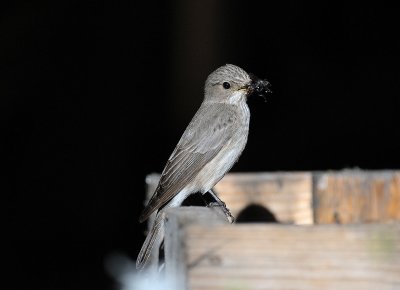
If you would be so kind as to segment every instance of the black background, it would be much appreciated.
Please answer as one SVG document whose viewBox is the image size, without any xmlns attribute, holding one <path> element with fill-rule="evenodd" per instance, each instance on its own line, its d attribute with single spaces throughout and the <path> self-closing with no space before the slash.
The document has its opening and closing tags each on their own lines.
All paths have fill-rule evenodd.
<svg viewBox="0 0 400 290">
<path fill-rule="evenodd" d="M 146 173 L 160 172 L 186 126 L 202 101 L 204 80 L 209 73 L 224 63 L 233 63 L 271 82 L 273 93 L 265 104 L 262 99 L 248 100 L 252 116 L 248 146 L 233 171 L 323 170 L 359 167 L 369 169 L 398 168 L 400 163 L 399 153 L 399 52 L 398 11 L 379 2 L 354 4 L 337 1 L 318 3 L 306 1 L 167 1 L 163 4 L 152 1 L 106 1 L 1 2 L 0 7 L 0 70 L 2 176 L 1 189 L 3 214 L 2 240 L 7 241 L 2 248 L 2 263 L 12 275 L 6 275 L 12 284 L 5 289 L 100 289 L 111 289 L 115 284 L 104 269 L 104 261 L 111 253 L 123 253 L 135 260 L 142 242 L 144 226 L 136 222 L 143 204 Z"/>
</svg>

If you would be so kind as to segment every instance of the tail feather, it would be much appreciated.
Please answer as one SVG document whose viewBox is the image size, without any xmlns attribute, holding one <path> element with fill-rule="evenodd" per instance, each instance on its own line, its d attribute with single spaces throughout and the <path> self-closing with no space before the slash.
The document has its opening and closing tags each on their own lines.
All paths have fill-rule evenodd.
<svg viewBox="0 0 400 290">
<path fill-rule="evenodd" d="M 151 200 L 149 203 L 142 212 L 139 218 L 139 222 L 141 223 L 148 219 L 150 216 L 156 209 L 151 203 Z"/>
<path fill-rule="evenodd" d="M 146 267 L 153 248 L 154 246 L 159 247 L 163 238 L 164 234 L 164 221 L 163 216 L 160 211 L 159 213 L 157 213 L 156 219 L 152 227 L 150 232 L 149 232 L 141 249 L 136 262 L 136 267 L 139 271 Z"/>
</svg>

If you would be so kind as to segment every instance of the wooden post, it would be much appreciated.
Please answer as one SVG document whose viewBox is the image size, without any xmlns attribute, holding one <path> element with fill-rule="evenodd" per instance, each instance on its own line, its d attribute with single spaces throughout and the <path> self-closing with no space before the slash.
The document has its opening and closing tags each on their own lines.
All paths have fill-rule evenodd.
<svg viewBox="0 0 400 290">
<path fill-rule="evenodd" d="M 187 227 L 194 224 L 200 225 L 211 226 L 219 224 L 225 224 L 228 222 L 223 213 L 216 207 L 212 208 L 196 207 L 183 207 L 179 208 L 170 208 L 165 211 L 165 237 L 164 241 L 165 253 L 165 274 L 167 278 L 175 282 L 176 289 L 186 289 L 187 267 L 185 262 L 186 258 L 186 254 L 185 249 L 187 249 L 188 245 L 186 245 L 186 236 L 185 236 Z"/>
</svg>

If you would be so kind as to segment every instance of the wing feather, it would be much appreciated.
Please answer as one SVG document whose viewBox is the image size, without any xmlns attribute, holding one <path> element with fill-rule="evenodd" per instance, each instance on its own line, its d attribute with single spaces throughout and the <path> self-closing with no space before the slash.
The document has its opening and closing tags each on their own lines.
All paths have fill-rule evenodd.
<svg viewBox="0 0 400 290">
<path fill-rule="evenodd" d="M 157 188 L 141 216 L 139 221 L 144 222 L 153 212 L 161 207 L 169 201 L 192 181 L 206 164 L 212 160 L 230 139 L 235 132 L 236 127 L 238 121 L 236 111 L 232 105 L 222 104 L 203 104 L 199 109 L 186 129 L 175 149 L 171 155 L 163 171 Z"/>
</svg>

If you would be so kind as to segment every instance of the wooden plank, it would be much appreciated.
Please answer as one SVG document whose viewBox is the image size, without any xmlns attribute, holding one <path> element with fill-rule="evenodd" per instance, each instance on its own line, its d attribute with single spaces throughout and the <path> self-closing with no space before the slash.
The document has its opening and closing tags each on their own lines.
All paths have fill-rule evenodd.
<svg viewBox="0 0 400 290">
<path fill-rule="evenodd" d="M 234 173 L 228 174 L 214 187 L 220 197 L 225 202 L 232 213 L 236 218 L 248 205 L 259 205 L 269 210 L 275 216 L 278 221 L 283 223 L 306 224 L 313 224 L 312 195 L 312 175 L 308 172 L 278 172 L 276 173 Z"/>
<path fill-rule="evenodd" d="M 322 172 L 314 174 L 314 217 L 316 223 L 348 223 L 383 222 L 396 220 L 400 220 L 400 171 L 372 171 L 350 170 L 336 172 Z"/>
<path fill-rule="evenodd" d="M 367 290 L 384 289 L 400 289 L 400 224 L 335 225 L 300 226 L 284 225 L 238 224 L 236 225 L 192 225 L 181 229 L 182 241 L 178 247 L 184 252 L 187 280 L 185 289 L 197 290 L 204 289 L 266 289 L 341 289 L 345 290 L 362 289 Z"/>
<path fill-rule="evenodd" d="M 183 229 L 184 229 L 193 224 L 210 226 L 229 223 L 222 212 L 216 207 L 212 208 L 198 207 L 182 207 L 178 208 L 170 208 L 165 210 L 165 235 L 164 244 L 165 252 L 165 275 L 169 280 L 174 282 L 174 289 L 186 289 L 187 280 L 186 271 L 186 252 L 182 250 L 187 247 Z"/>
</svg>

